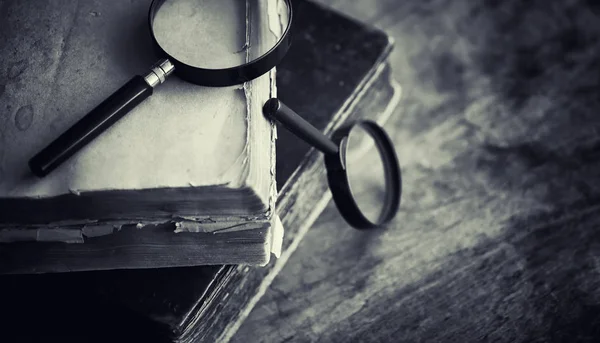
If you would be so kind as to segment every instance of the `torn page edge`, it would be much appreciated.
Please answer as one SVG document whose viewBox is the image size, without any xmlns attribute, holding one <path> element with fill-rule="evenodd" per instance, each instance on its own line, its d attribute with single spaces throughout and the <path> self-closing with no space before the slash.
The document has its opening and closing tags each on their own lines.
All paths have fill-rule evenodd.
<svg viewBox="0 0 600 343">
<path fill-rule="evenodd" d="M 127 227 L 135 228 L 141 230 L 147 227 L 173 224 L 175 225 L 174 234 L 185 232 L 190 233 L 218 234 L 223 233 L 256 229 L 259 226 L 267 222 L 266 218 L 250 217 L 236 217 L 236 220 L 224 221 L 215 221 L 209 218 L 202 221 L 190 221 L 182 220 L 176 221 L 170 220 L 164 221 L 146 222 L 126 221 L 107 223 L 96 223 L 92 225 L 79 225 L 68 228 L 62 227 L 19 228 L 15 227 L 8 227 L 0 229 L 0 243 L 35 242 L 78 243 L 85 243 L 85 238 L 91 238 L 111 235 L 116 233 Z"/>
<path fill-rule="evenodd" d="M 249 230 L 258 228 L 262 224 L 266 223 L 266 221 L 262 221 L 258 222 L 254 221 L 253 222 L 241 223 L 231 223 L 228 225 L 223 225 L 223 223 L 205 224 L 201 224 L 190 222 L 181 222 L 176 224 L 175 233 L 210 233 L 215 234 L 235 232 Z M 210 227 L 214 228 L 207 231 L 206 229 Z"/>
<path fill-rule="evenodd" d="M 271 254 L 278 258 L 282 255 L 281 254 L 285 229 L 280 218 L 276 213 L 276 206 L 278 195 L 276 180 L 271 184 L 270 201 L 270 205 L 273 215 L 271 250 Z M 281 37 L 284 24 L 280 18 L 282 2 L 281 0 L 267 0 L 267 17 L 269 29 L 278 41 Z M 272 135 L 271 140 L 271 173 L 274 181 L 276 175 L 276 153 L 277 127 L 273 121 L 271 121 L 271 131 Z M 276 71 L 275 67 L 269 72 L 270 82 L 270 91 L 269 98 L 277 98 Z"/>
<path fill-rule="evenodd" d="M 281 220 L 279 216 L 275 214 L 274 218 L 272 242 L 271 243 L 271 253 L 278 259 L 281 255 L 283 243 L 284 232 L 284 228 Z"/>
</svg>

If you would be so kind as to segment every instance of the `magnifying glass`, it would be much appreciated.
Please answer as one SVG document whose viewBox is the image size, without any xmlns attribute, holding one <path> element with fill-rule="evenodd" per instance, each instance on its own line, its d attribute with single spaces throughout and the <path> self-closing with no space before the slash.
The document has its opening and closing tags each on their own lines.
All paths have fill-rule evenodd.
<svg viewBox="0 0 600 343">
<path fill-rule="evenodd" d="M 153 0 L 150 7 L 148 18 L 153 44 L 160 58 L 147 74 L 134 77 L 28 161 L 33 174 L 39 177 L 46 176 L 152 94 L 155 87 L 163 83 L 173 74 L 183 80 L 201 86 L 223 87 L 242 84 L 266 73 L 277 65 L 286 54 L 291 43 L 292 8 L 289 0 Z M 399 207 L 401 194 L 401 176 L 397 158 L 392 143 L 382 128 L 370 121 L 359 121 L 338 129 L 328 138 L 277 99 L 269 99 L 262 108 L 265 116 L 280 123 L 287 129 L 323 153 L 332 197 L 342 215 L 351 226 L 360 229 L 376 228 L 384 224 L 394 217 Z M 355 141 L 374 144 L 379 155 L 381 173 L 377 179 L 383 182 L 379 192 L 367 191 L 366 194 L 380 194 L 379 198 L 360 197 L 364 192 L 357 191 L 364 183 L 354 182 L 349 172 L 350 160 L 349 146 Z M 268 24 L 267 1 L 274 1 L 277 5 L 278 20 L 284 27 L 278 39 L 262 39 L 262 32 Z M 360 199 L 371 199 L 365 202 Z"/>
</svg>

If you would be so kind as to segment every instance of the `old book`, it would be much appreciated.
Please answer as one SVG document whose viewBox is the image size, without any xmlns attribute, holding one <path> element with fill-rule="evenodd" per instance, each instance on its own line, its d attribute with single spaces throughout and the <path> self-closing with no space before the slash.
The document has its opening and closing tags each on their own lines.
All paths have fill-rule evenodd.
<svg viewBox="0 0 600 343">
<path fill-rule="evenodd" d="M 0 272 L 10 273 L 71 271 L 122 268 L 136 268 L 235 263 L 265 264 L 282 238 L 273 212 L 276 200 L 275 163 L 275 126 L 262 116 L 262 105 L 268 98 L 276 96 L 275 70 L 243 85 L 228 87 L 200 87 L 172 76 L 154 90 L 154 94 L 51 174 L 41 179 L 28 173 L 27 160 L 136 74 L 144 73 L 158 59 L 153 52 L 147 18 L 150 0 L 119 2 L 83 0 L 78 2 L 22 1 L 4 1 L 0 15 L 0 59 L 6 67 L 0 75 L 3 92 L 0 106 Z M 233 5 L 244 7 L 243 2 L 212 0 L 212 5 L 222 7 L 215 16 L 206 16 L 208 27 L 223 27 L 224 14 Z M 208 48 L 223 42 L 223 37 L 206 36 L 202 43 Z M 269 16 L 273 14 L 276 0 L 260 0 Z M 246 21 L 242 10 L 240 18 L 226 17 L 239 25 L 242 34 Z M 269 33 L 278 32 L 273 20 L 264 20 L 269 23 Z M 156 17 L 156 25 L 171 25 L 163 17 Z M 181 1 L 176 4 L 193 5 L 193 1 Z M 263 32 L 262 40 L 274 39 Z M 236 57 L 244 62 L 244 53 Z"/>
<path fill-rule="evenodd" d="M 265 268 L 231 265 L 177 268 L 36 275 L 0 275 L 0 299 L 6 319 L 4 324 L 20 338 L 50 337 L 73 342 L 91 340 L 100 341 L 226 342 L 235 332 L 285 264 L 330 198 L 327 185 L 322 155 L 285 130 L 278 131 L 276 164 L 278 191 L 277 213 L 286 227 L 281 257 L 270 261 Z M 295 36 L 289 53 L 277 70 L 278 97 L 326 134 L 354 118 L 369 118 L 384 122 L 401 100 L 400 86 L 393 80 L 387 61 L 392 45 L 386 33 L 343 16 L 329 9 L 308 1 L 295 1 Z M 36 318 L 45 318 L 36 322 L 36 332 L 31 332 L 25 319 L 31 320 L 32 312 Z M 52 319 L 59 308 L 64 317 Z M 248 337 L 247 341 L 255 341 L 256 337 Z"/>
</svg>

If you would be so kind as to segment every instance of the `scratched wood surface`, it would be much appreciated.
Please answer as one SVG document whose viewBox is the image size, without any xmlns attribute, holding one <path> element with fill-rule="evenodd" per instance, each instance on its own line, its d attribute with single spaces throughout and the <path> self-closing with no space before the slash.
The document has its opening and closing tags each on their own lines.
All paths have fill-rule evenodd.
<svg viewBox="0 0 600 343">
<path fill-rule="evenodd" d="M 394 140 L 403 168 L 404 192 L 401 212 L 386 230 L 369 233 L 354 231 L 346 227 L 331 203 L 232 340 L 236 342 L 464 342 L 483 341 L 506 342 L 600 342 L 600 110 L 599 84 L 600 8 L 598 2 L 569 0 L 496 1 L 394 0 L 320 0 L 343 12 L 387 30 L 397 42 L 391 60 L 395 76 L 403 86 L 404 100 L 387 126 Z M 364 181 L 369 181 L 368 163 L 364 163 Z"/>
</svg>

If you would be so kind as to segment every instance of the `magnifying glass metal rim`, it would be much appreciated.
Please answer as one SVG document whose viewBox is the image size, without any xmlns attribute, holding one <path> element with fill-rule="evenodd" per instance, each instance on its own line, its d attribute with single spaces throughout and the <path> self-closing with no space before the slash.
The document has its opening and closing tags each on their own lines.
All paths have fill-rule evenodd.
<svg viewBox="0 0 600 343">
<path fill-rule="evenodd" d="M 277 43 L 261 56 L 254 60 L 238 66 L 220 69 L 212 69 L 204 68 L 187 64 L 170 55 L 160 44 L 156 38 L 153 27 L 153 21 L 157 12 L 166 0 L 153 0 L 150 7 L 148 15 L 148 21 L 150 32 L 154 47 L 161 56 L 168 59 L 174 66 L 174 73 L 180 78 L 186 81 L 194 84 L 203 86 L 220 87 L 236 85 L 252 80 L 266 73 L 278 64 L 286 54 L 291 44 L 291 36 L 293 17 L 293 12 L 290 0 L 283 0 L 288 10 L 288 23 Z"/>
<path fill-rule="evenodd" d="M 362 120 L 353 122 L 334 131 L 331 138 L 339 147 L 338 153 L 324 155 L 328 181 L 333 199 L 340 213 L 350 225 L 358 229 L 374 229 L 382 226 L 394 218 L 400 206 L 402 187 L 401 171 L 396 153 L 391 140 L 384 130 L 374 122 L 369 120 Z M 352 130 L 358 126 L 362 127 L 373 139 L 383 163 L 385 179 L 386 194 L 381 213 L 377 221 L 373 221 L 367 218 L 356 202 L 348 177 L 346 159 L 347 140 Z"/>
</svg>

